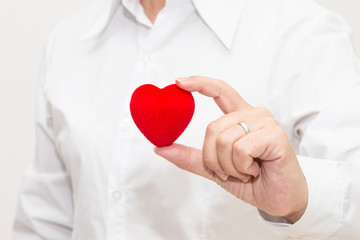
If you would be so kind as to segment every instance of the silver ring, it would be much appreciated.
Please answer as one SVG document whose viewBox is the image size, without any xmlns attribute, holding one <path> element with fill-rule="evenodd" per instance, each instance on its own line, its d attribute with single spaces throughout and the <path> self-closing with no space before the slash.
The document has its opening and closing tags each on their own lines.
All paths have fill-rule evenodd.
<svg viewBox="0 0 360 240">
<path fill-rule="evenodd" d="M 245 130 L 246 134 L 249 134 L 250 133 L 250 129 L 248 127 L 244 122 L 240 121 L 238 124 Z"/>
</svg>

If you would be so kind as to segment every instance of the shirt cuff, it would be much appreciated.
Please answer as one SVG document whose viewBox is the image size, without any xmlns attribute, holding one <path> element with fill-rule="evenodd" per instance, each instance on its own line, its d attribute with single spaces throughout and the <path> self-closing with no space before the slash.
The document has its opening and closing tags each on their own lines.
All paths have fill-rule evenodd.
<svg viewBox="0 0 360 240">
<path fill-rule="evenodd" d="M 344 197 L 344 191 L 342 188 L 341 179 L 337 167 L 337 163 L 334 161 L 298 156 L 299 161 L 304 175 L 307 181 L 309 192 L 307 209 L 301 219 L 294 224 L 291 224 L 281 217 L 272 216 L 260 210 L 259 211 L 260 215 L 259 218 L 262 223 L 273 231 L 281 235 L 283 239 L 315 239 L 319 240 L 323 239 L 327 239 L 336 232 L 339 227 L 343 213 Z"/>
</svg>

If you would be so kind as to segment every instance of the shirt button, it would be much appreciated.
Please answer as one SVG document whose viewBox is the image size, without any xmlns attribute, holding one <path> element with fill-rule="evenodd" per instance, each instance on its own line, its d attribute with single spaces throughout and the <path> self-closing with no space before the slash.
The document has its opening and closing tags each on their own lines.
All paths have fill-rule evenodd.
<svg viewBox="0 0 360 240">
<path fill-rule="evenodd" d="M 126 118 L 125 119 L 121 119 L 118 125 L 118 129 L 121 131 L 125 131 L 129 129 L 131 125 L 130 119 Z"/>
<path fill-rule="evenodd" d="M 152 65 L 151 64 L 152 60 L 151 62 L 151 57 L 149 56 L 144 56 L 144 62 L 146 66 Z"/>
<path fill-rule="evenodd" d="M 113 200 L 119 200 L 121 197 L 121 192 L 117 191 L 114 191 L 112 194 Z"/>
</svg>

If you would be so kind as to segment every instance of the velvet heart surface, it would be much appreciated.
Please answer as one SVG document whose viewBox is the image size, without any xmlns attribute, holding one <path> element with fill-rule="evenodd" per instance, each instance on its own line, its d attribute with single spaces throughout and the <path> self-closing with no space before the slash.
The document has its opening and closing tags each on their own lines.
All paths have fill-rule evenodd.
<svg viewBox="0 0 360 240">
<path fill-rule="evenodd" d="M 184 131 L 190 122 L 194 113 L 195 107 L 195 103 L 192 94 L 178 87 L 174 84 L 168 86 L 162 89 L 150 84 L 146 84 L 139 87 L 133 92 L 130 103 L 130 107 L 131 115 L 136 125 L 145 137 L 154 145 L 160 147 L 171 145 Z"/>
</svg>

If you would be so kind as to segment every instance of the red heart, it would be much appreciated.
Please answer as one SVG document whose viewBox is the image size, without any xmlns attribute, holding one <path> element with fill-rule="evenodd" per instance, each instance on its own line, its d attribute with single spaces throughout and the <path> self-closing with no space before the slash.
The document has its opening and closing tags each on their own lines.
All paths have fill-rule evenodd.
<svg viewBox="0 0 360 240">
<path fill-rule="evenodd" d="M 132 117 L 136 125 L 143 134 L 150 142 L 159 147 L 171 145 L 183 132 L 186 128 L 191 120 L 194 112 L 195 106 L 194 100 L 192 94 L 178 87 L 174 84 L 168 86 L 162 89 L 150 84 L 146 84 L 137 88 L 132 95 L 130 103 L 130 109 Z"/>
</svg>

